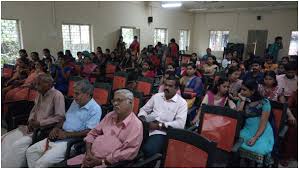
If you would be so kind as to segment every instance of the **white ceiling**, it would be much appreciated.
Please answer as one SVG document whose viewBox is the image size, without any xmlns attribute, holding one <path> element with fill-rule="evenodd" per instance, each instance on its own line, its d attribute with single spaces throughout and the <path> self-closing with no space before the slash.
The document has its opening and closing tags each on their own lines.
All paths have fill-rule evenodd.
<svg viewBox="0 0 299 169">
<path fill-rule="evenodd" d="M 205 12 L 223 12 L 236 11 L 257 10 L 264 10 L 283 9 L 298 8 L 298 2 L 296 1 L 182 1 L 183 6 L 182 4 L 181 10 L 198 13 Z M 161 7 L 161 5 L 162 1 L 151 1 L 150 5 L 157 7 Z"/>
</svg>

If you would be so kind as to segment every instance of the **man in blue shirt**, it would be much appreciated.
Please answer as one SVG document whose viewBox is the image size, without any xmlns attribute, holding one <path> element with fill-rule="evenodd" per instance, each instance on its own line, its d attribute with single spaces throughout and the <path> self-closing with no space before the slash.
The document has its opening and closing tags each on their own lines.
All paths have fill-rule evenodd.
<svg viewBox="0 0 299 169">
<path fill-rule="evenodd" d="M 216 57 L 210 53 L 212 52 L 210 48 L 207 48 L 206 51 L 206 55 L 202 56 L 202 61 L 207 61 L 209 55 L 210 56 L 211 56 L 216 59 Z"/>
<path fill-rule="evenodd" d="M 274 63 L 277 63 L 277 61 L 279 50 L 283 48 L 282 39 L 283 38 L 279 36 L 275 38 L 275 42 L 274 43 L 270 45 L 268 52 L 268 55 L 272 56 L 273 58 Z"/>
<path fill-rule="evenodd" d="M 36 167 L 41 168 L 45 168 L 50 167 L 55 164 L 64 160 L 65 153 L 67 148 L 67 141 L 73 138 L 80 137 L 85 137 L 90 130 L 94 128 L 99 122 L 101 118 L 102 112 L 101 108 L 95 101 L 92 97 L 93 91 L 93 87 L 88 80 L 84 79 L 75 83 L 74 88 L 74 100 L 66 114 L 66 118 L 63 124 L 59 124 L 52 130 L 47 138 L 35 144 L 28 148 L 26 154 L 28 166 L 30 168 Z"/>
<path fill-rule="evenodd" d="M 257 83 L 261 84 L 262 83 L 264 78 L 264 74 L 260 71 L 261 69 L 261 64 L 259 60 L 253 60 L 252 64 L 251 65 L 251 71 L 249 71 L 243 76 L 242 80 L 245 81 L 252 79 L 256 80 L 257 82 Z"/>
</svg>

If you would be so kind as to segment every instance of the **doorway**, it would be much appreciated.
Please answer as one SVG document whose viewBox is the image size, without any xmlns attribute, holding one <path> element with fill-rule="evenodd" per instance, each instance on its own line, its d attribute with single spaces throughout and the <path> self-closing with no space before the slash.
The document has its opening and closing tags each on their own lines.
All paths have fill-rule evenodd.
<svg viewBox="0 0 299 169">
<path fill-rule="evenodd" d="M 266 30 L 249 30 L 248 33 L 247 50 L 249 52 L 251 52 L 257 56 L 264 56 L 265 51 L 267 47 L 267 41 L 268 31 Z"/>
</svg>

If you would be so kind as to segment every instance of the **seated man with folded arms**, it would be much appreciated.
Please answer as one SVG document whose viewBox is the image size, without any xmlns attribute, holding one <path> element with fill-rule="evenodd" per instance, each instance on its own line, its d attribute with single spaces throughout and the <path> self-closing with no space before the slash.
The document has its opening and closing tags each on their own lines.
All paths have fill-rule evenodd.
<svg viewBox="0 0 299 169">
<path fill-rule="evenodd" d="M 36 83 L 36 87 L 39 94 L 36 98 L 34 106 L 30 113 L 27 126 L 20 126 L 16 129 L 2 136 L 1 141 L 1 167 L 7 168 L 8 167 L 13 167 L 17 168 L 26 166 L 26 158 L 25 154 L 27 149 L 32 142 L 32 137 L 34 129 L 52 124 L 61 122 L 64 120 L 65 112 L 65 108 L 64 97 L 60 91 L 56 90 L 53 86 L 53 80 L 51 76 L 46 74 L 41 74 L 37 76 Z"/>
<path fill-rule="evenodd" d="M 116 163 L 120 161 L 129 160 L 134 159 L 137 155 L 142 142 L 143 136 L 143 129 L 142 122 L 138 118 L 132 111 L 133 103 L 133 93 L 126 89 L 120 89 L 115 92 L 112 102 L 115 110 L 106 115 L 100 123 L 93 129 L 87 135 L 84 140 L 86 143 L 86 153 L 77 156 L 73 158 L 58 164 L 54 167 L 97 167 L 104 167 L 107 165 Z"/>
<path fill-rule="evenodd" d="M 92 97 L 93 91 L 93 86 L 85 79 L 74 83 L 74 100 L 66 113 L 66 118 L 64 122 L 59 124 L 52 130 L 47 138 L 31 146 L 27 150 L 26 155 L 27 159 L 28 167 L 32 168 L 35 167 L 43 168 L 50 167 L 55 164 L 64 160 L 65 155 L 68 141 L 73 138 L 86 136 L 89 131 L 94 128 L 100 120 L 102 113 L 101 108 Z"/>
<path fill-rule="evenodd" d="M 149 127 L 150 131 L 149 136 L 143 147 L 143 151 L 146 157 L 149 157 L 157 153 L 161 153 L 165 144 L 166 138 L 166 134 L 165 129 L 169 127 L 175 128 L 179 128 L 183 129 L 185 126 L 187 115 L 187 102 L 181 96 L 176 93 L 179 88 L 179 81 L 174 75 L 170 75 L 164 82 L 164 92 L 155 94 L 140 110 L 138 116 L 145 121 L 149 122 Z"/>
</svg>

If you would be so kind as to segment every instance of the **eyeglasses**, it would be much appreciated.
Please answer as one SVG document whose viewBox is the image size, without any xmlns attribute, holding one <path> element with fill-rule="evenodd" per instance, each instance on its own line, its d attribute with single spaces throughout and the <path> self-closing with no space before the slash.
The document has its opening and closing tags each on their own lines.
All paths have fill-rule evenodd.
<svg viewBox="0 0 299 169">
<path fill-rule="evenodd" d="M 113 103 L 117 103 L 115 102 L 120 103 L 126 100 L 126 98 L 124 99 L 112 99 L 111 102 Z"/>
</svg>

